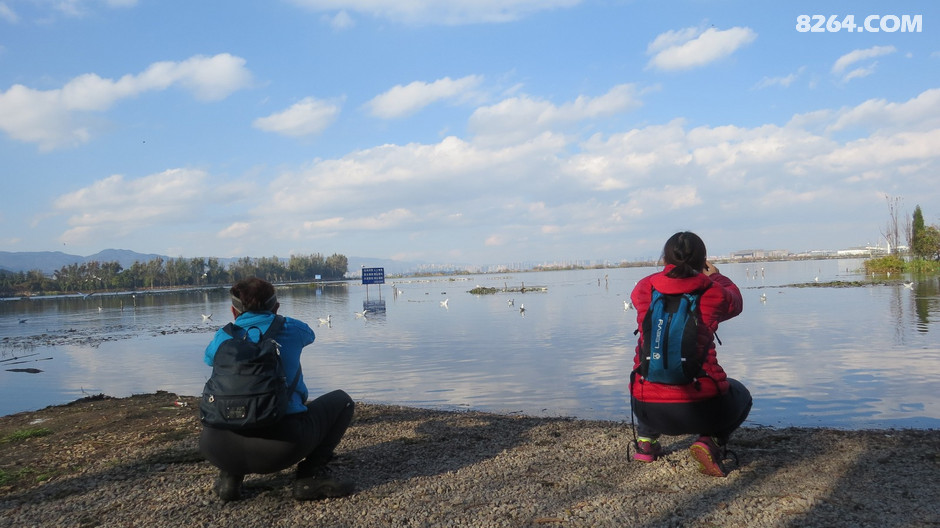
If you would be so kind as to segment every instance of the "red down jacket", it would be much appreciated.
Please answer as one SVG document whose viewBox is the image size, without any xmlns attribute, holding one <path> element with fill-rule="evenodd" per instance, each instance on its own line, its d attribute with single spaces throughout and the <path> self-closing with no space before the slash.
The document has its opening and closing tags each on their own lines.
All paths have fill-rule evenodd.
<svg viewBox="0 0 940 528">
<path fill-rule="evenodd" d="M 714 336 L 720 322 L 736 316 L 741 313 L 743 306 L 740 290 L 730 279 L 716 272 L 711 275 L 700 273 L 692 277 L 679 279 L 671 278 L 665 275 L 675 266 L 667 265 L 664 270 L 646 277 L 638 282 L 630 296 L 637 313 L 637 323 L 640 330 L 634 361 L 634 371 L 639 365 L 640 345 L 643 339 L 642 326 L 651 301 L 653 287 L 665 294 L 689 293 L 706 288 L 700 300 L 700 308 L 704 324 L 699 326 L 698 345 L 708 352 L 704 367 L 708 377 L 699 380 L 698 384 L 678 385 L 668 385 L 641 380 L 638 373 L 632 385 L 632 396 L 641 401 L 661 403 L 676 403 L 696 401 L 711 398 L 728 391 L 727 375 L 717 360 Z"/>
</svg>

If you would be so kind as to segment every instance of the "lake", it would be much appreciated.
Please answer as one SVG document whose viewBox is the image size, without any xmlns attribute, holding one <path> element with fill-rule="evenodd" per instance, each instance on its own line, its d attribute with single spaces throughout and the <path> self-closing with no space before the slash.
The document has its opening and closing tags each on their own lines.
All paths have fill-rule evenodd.
<svg viewBox="0 0 940 528">
<path fill-rule="evenodd" d="M 387 285 L 364 286 L 353 280 L 339 287 L 292 286 L 279 288 L 280 313 L 307 321 L 317 334 L 317 341 L 305 350 L 302 362 L 306 382 L 312 395 L 343 387 L 355 400 L 425 407 L 629 421 L 628 379 L 635 343 L 635 312 L 623 306 L 636 282 L 656 268 L 609 269 L 387 279 Z M 745 312 L 720 326 L 719 360 L 731 377 L 741 380 L 751 391 L 755 401 L 748 426 L 822 426 L 842 428 L 940 427 L 940 403 L 934 387 L 940 379 L 940 282 L 937 277 L 916 278 L 910 288 L 899 282 L 846 288 L 785 286 L 796 283 L 865 280 L 859 259 L 722 264 L 718 267 L 742 289 Z M 212 369 L 202 363 L 203 351 L 215 330 L 231 319 L 226 290 L 166 292 L 0 301 L 0 415 L 41 408 L 100 393 L 117 396 L 161 390 L 197 396 Z M 473 287 L 518 288 L 524 285 L 528 291 L 477 295 L 468 293 Z M 318 325 L 318 319 L 330 317 L 330 324 Z M 355 315 L 367 307 L 366 317 Z"/>
</svg>

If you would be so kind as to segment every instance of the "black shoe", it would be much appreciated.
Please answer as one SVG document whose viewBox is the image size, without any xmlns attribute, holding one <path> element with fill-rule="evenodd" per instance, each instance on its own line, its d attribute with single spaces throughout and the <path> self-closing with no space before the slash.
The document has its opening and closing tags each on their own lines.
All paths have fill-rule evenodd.
<svg viewBox="0 0 940 528">
<path fill-rule="evenodd" d="M 219 476 L 215 483 L 214 489 L 222 501 L 236 501 L 241 499 L 241 495 L 240 490 L 244 475 L 233 475 L 221 470 Z"/>
<path fill-rule="evenodd" d="M 353 482 L 334 478 L 328 468 L 322 467 L 317 470 L 314 475 L 307 477 L 298 477 L 295 481 L 293 487 L 293 497 L 297 500 L 318 500 L 326 498 L 335 498 L 347 496 L 353 493 L 355 486 Z"/>
</svg>

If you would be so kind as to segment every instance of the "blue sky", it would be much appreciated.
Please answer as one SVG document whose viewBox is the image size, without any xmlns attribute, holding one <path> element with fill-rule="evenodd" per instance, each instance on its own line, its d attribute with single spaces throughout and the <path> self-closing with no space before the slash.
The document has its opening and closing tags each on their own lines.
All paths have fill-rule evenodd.
<svg viewBox="0 0 940 528">
<path fill-rule="evenodd" d="M 658 257 L 663 241 L 676 230 L 696 230 L 714 256 L 745 248 L 808 250 L 877 243 L 889 215 L 885 195 L 899 197 L 904 215 L 920 204 L 928 223 L 940 223 L 940 4 L 933 2 L 832 2 L 493 0 L 272 0 L 268 2 L 145 0 L 0 0 L 0 151 L 4 204 L 0 212 L 0 251 L 60 251 L 87 256 L 109 247 L 184 257 L 263 256 L 318 253 L 481 265 L 527 261 L 614 260 Z M 836 16 L 879 31 L 797 31 L 799 15 Z"/>
</svg>

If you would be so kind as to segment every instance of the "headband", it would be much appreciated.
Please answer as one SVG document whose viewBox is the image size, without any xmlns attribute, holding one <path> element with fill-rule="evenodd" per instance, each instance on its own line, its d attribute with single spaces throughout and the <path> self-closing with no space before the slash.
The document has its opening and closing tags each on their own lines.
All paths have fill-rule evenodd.
<svg viewBox="0 0 940 528">
<path fill-rule="evenodd" d="M 277 298 L 275 294 L 268 299 L 264 302 L 262 307 L 262 311 L 273 311 L 277 303 Z M 231 297 L 232 301 L 232 305 L 237 311 L 241 313 L 245 312 L 244 303 L 237 297 L 233 295 Z"/>
</svg>

